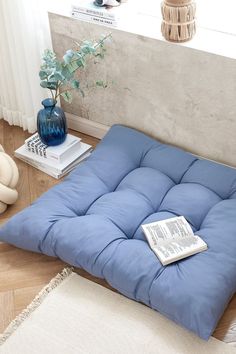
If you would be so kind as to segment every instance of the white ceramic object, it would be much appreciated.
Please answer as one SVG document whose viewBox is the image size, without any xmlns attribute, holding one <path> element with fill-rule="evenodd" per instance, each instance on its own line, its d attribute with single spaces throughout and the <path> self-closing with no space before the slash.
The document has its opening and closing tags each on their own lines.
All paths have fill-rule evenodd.
<svg viewBox="0 0 236 354">
<path fill-rule="evenodd" d="M 17 166 L 11 157 L 5 153 L 3 148 L 0 144 L 0 214 L 4 212 L 7 208 L 7 205 L 14 204 L 16 201 L 18 197 L 18 193 L 15 188 L 18 182 L 19 176 L 19 174 Z"/>
<path fill-rule="evenodd" d="M 97 0 L 97 1 L 95 0 L 94 3 L 98 6 L 110 6 L 114 7 L 122 5 L 121 4 L 121 3 L 129 1 L 127 0 Z"/>
</svg>

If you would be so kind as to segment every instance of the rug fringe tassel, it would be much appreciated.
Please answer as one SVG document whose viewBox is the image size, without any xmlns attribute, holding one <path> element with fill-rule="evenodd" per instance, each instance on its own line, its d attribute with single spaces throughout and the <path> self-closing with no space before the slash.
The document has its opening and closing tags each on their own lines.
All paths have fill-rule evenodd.
<svg viewBox="0 0 236 354">
<path fill-rule="evenodd" d="M 70 276 L 73 271 L 74 267 L 66 267 L 49 282 L 39 293 L 29 305 L 29 306 L 20 313 L 8 326 L 5 331 L 1 334 L 0 335 L 0 346 L 5 342 L 20 325 L 24 320 L 28 318 L 31 313 L 40 306 L 40 305 L 50 292 L 63 282 L 68 276 Z"/>
</svg>

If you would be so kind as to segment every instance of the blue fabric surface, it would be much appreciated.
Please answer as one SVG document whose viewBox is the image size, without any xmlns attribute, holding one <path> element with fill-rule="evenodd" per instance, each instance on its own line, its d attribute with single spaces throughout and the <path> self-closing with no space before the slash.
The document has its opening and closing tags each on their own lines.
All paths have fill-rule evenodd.
<svg viewBox="0 0 236 354">
<path fill-rule="evenodd" d="M 179 149 L 162 144 L 134 130 L 117 125 L 112 127 L 88 160 L 80 164 L 64 181 L 47 192 L 30 206 L 10 219 L 0 230 L 0 240 L 25 249 L 58 257 L 74 266 L 83 268 L 97 277 L 105 278 L 111 285 L 127 296 L 150 306 L 205 339 L 209 338 L 229 301 L 236 289 L 236 170 L 216 163 L 198 159 L 194 156 Z M 208 250 L 168 266 L 163 267 L 149 247 L 141 229 L 140 224 L 173 217 L 183 215 L 188 221 L 193 229 L 208 245 Z"/>
</svg>

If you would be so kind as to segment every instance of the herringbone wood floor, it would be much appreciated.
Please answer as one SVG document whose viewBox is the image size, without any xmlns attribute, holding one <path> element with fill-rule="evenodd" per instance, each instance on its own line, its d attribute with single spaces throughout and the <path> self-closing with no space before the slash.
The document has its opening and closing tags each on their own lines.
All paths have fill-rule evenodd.
<svg viewBox="0 0 236 354">
<path fill-rule="evenodd" d="M 37 294 L 65 265 L 62 261 L 50 257 L 21 250 L 9 245 L 0 242 L 0 333 L 4 330 L 11 320 L 27 306 Z M 58 182 L 58 181 L 26 164 L 17 159 L 16 161 L 20 171 L 20 180 L 17 188 L 19 192 L 19 199 L 15 205 L 10 207 L 0 218 L 0 225 L 17 212 L 29 205 L 32 201 Z M 236 294 L 224 314 L 214 334 L 215 337 L 236 346 Z M 11 127 L 4 121 L 0 119 L 0 142 L 4 147 L 7 153 L 13 156 L 13 151 L 22 144 L 29 135 L 21 129 L 17 127 Z M 99 140 L 74 131 L 73 134 L 82 137 L 83 141 L 95 146 Z M 105 281 L 96 278 L 81 270 L 76 270 L 79 274 L 103 285 L 109 287 Z"/>
</svg>

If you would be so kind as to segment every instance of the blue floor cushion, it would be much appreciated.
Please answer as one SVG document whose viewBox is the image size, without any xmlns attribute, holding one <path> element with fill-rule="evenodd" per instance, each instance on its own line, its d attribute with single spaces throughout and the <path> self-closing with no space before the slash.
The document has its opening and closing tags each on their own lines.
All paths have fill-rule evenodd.
<svg viewBox="0 0 236 354">
<path fill-rule="evenodd" d="M 142 302 L 205 339 L 211 335 L 236 289 L 236 170 L 219 164 L 198 158 L 178 148 L 162 144 L 139 132 L 119 125 L 114 125 L 89 158 L 78 166 L 64 181 L 44 194 L 30 206 L 10 219 L 0 230 L 0 240 L 21 248 L 57 257 L 98 277 L 106 279 L 109 284 L 130 298 Z M 167 266 L 162 266 L 158 259 L 149 247 L 141 228 L 141 224 L 169 218 L 181 215 L 185 217 L 193 229 L 208 245 L 208 250 Z"/>
</svg>

